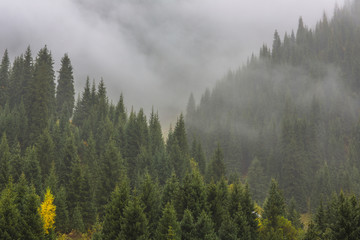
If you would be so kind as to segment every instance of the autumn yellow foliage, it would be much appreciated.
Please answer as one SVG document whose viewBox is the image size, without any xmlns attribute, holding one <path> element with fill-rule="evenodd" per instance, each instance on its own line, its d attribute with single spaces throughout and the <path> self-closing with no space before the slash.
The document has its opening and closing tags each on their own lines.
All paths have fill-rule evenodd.
<svg viewBox="0 0 360 240">
<path fill-rule="evenodd" d="M 55 220 L 56 214 L 55 209 L 56 211 L 56 207 L 53 203 L 54 199 L 54 197 L 49 188 L 47 188 L 46 191 L 44 200 L 41 204 L 40 209 L 39 209 L 41 217 L 43 221 L 44 226 L 43 227 L 46 234 L 48 234 L 50 229 L 54 229 Z"/>
</svg>

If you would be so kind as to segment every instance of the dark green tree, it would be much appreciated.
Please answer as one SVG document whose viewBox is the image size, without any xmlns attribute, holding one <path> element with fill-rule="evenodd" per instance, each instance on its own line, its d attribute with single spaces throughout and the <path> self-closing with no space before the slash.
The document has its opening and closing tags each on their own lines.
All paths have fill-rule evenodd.
<svg viewBox="0 0 360 240">
<path fill-rule="evenodd" d="M 1 64 L 0 67 L 0 105 L 3 107 L 8 100 L 8 93 L 10 69 L 10 62 L 7 49 L 6 49 L 2 58 Z"/>
<path fill-rule="evenodd" d="M 54 204 L 56 207 L 56 219 L 55 224 L 57 231 L 64 233 L 67 233 L 69 230 L 69 213 L 67 203 L 67 194 L 65 189 L 63 186 L 56 192 L 54 200 Z"/>
<path fill-rule="evenodd" d="M 70 59 L 66 53 L 63 58 L 61 60 L 61 67 L 59 72 L 58 81 L 56 92 L 56 109 L 58 116 L 60 115 L 61 111 L 65 110 L 68 120 L 72 115 L 72 114 L 74 106 L 74 96 L 75 92 L 74 87 L 74 80 L 71 62 Z"/>
<path fill-rule="evenodd" d="M 219 144 L 218 145 L 214 153 L 210 164 L 208 168 L 208 179 L 212 179 L 216 182 L 220 180 L 221 178 L 225 176 L 226 173 L 224 161 L 224 157 L 222 151 Z"/>
<path fill-rule="evenodd" d="M 181 232 L 181 239 L 184 240 L 191 240 L 195 238 L 195 226 L 192 214 L 190 210 L 186 209 L 185 210 L 180 224 Z"/>
<path fill-rule="evenodd" d="M 136 195 L 134 192 L 132 198 L 128 203 L 124 210 L 124 219 L 122 227 L 122 231 L 120 232 L 119 239 L 139 240 L 148 239 L 149 237 L 148 221 L 144 212 L 144 208 L 141 205 L 140 199 Z"/>
<path fill-rule="evenodd" d="M 12 149 L 10 164 L 10 174 L 15 182 L 17 182 L 21 174 L 23 173 L 24 169 L 24 162 L 22 157 L 21 156 L 21 152 L 20 145 L 18 142 Z"/>
<path fill-rule="evenodd" d="M 251 193 L 254 200 L 261 204 L 264 200 L 266 196 L 266 191 L 268 188 L 268 183 L 267 178 L 265 174 L 264 169 L 261 165 L 260 161 L 256 158 L 252 161 L 252 162 L 249 168 L 248 175 L 248 181 L 250 188 Z"/>
<path fill-rule="evenodd" d="M 150 174 L 146 173 L 144 177 L 143 182 L 140 187 L 140 199 L 144 207 L 144 213 L 146 214 L 148 221 L 148 225 L 149 229 L 155 229 L 159 220 L 161 212 L 161 196 L 159 187 L 157 182 L 156 182 L 151 178 Z M 150 239 L 154 236 L 152 232 L 150 232 Z M 172 226 L 174 231 L 176 231 L 176 230 L 175 226 Z"/>
<path fill-rule="evenodd" d="M 115 190 L 112 192 L 110 200 L 106 207 L 105 211 L 104 222 L 101 234 L 103 240 L 108 240 L 116 239 L 121 234 L 124 222 L 124 211 L 126 206 L 128 206 L 130 199 L 130 187 L 128 178 L 124 175 L 123 175 L 118 186 L 116 186 Z"/>
<path fill-rule="evenodd" d="M 42 193 L 42 184 L 41 171 L 39 161 L 36 154 L 36 148 L 34 147 L 28 147 L 26 150 L 24 160 L 24 164 L 25 164 L 24 168 L 24 172 L 27 179 L 29 183 L 34 185 L 38 194 Z"/>
<path fill-rule="evenodd" d="M 55 156 L 55 148 L 53 140 L 48 129 L 46 127 L 42 133 L 39 138 L 36 144 L 36 151 L 40 166 L 41 169 L 42 179 L 46 179 L 50 171 L 51 166 L 52 162 L 57 162 Z"/>
<path fill-rule="evenodd" d="M 29 139 L 34 143 L 40 135 L 44 129 L 48 126 L 48 121 L 54 112 L 55 108 L 55 88 L 54 77 L 53 62 L 51 54 L 46 46 L 40 50 L 36 59 L 34 67 L 34 73 L 33 78 L 28 87 L 29 95 L 28 101 L 29 105 L 27 110 L 29 125 Z"/>
<path fill-rule="evenodd" d="M 11 181 L 7 186 L 2 192 L 0 198 L 0 238 L 5 240 L 20 239 L 24 237 L 21 236 L 22 230 L 20 213 L 16 205 L 15 201 L 15 197 L 14 187 Z"/>
<path fill-rule="evenodd" d="M 267 198 L 266 199 L 264 203 L 264 208 L 263 206 L 264 211 L 262 217 L 269 220 L 270 224 L 273 228 L 277 228 L 277 217 L 286 215 L 285 214 L 285 204 L 283 196 L 281 191 L 279 190 L 277 181 L 273 178 L 271 181 L 270 187 Z"/>
<path fill-rule="evenodd" d="M 156 239 L 163 240 L 167 240 L 168 238 L 168 234 L 170 226 L 174 235 L 172 239 L 180 239 L 180 226 L 177 220 L 176 212 L 172 204 L 168 202 L 164 208 L 162 213 L 162 217 L 160 219 L 157 225 L 156 235 Z"/>
<path fill-rule="evenodd" d="M 0 145 L 0 189 L 3 189 L 8 181 L 9 176 L 10 172 L 9 173 L 11 154 L 10 156 L 9 146 L 8 146 L 6 134 L 3 134 L 2 139 Z"/>
<path fill-rule="evenodd" d="M 218 239 L 214 231 L 213 223 L 211 219 L 207 214 L 205 211 L 202 211 L 195 225 L 195 238 L 193 239 L 203 239 L 214 240 Z"/>
</svg>

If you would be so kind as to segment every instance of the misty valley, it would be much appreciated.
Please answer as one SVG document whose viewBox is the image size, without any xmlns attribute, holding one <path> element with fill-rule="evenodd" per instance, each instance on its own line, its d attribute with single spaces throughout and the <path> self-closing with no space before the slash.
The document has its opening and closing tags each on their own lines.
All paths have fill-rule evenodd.
<svg viewBox="0 0 360 240">
<path fill-rule="evenodd" d="M 335 7 L 333 16 L 329 17 L 324 13 L 314 28 L 308 28 L 300 16 L 297 29 L 280 36 L 275 29 L 272 46 L 262 45 L 258 54 L 252 54 L 242 66 L 225 74 L 212 89 L 205 89 L 198 102 L 192 93 L 183 113 L 179 112 L 175 124 L 164 128 L 155 105 L 149 115 L 143 108 L 136 109 L 126 101 L 127 92 L 119 93 L 115 102 L 109 96 L 105 79 L 93 80 L 88 76 L 80 93 L 76 95 L 71 52 L 64 54 L 57 70 L 51 51 L 46 45 L 35 55 L 29 46 L 22 55 L 11 58 L 11 52 L 4 48 L 0 68 L 0 239 L 90 239 L 223 240 L 338 239 L 356 240 L 360 238 L 360 0 L 345 2 L 344 7 Z"/>
</svg>

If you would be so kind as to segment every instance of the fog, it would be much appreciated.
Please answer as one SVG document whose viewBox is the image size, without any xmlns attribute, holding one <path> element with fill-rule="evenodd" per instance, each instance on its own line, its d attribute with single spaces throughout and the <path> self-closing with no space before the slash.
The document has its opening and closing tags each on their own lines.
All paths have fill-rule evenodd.
<svg viewBox="0 0 360 240">
<path fill-rule="evenodd" d="M 273 34 L 276 28 L 280 35 L 297 28 L 298 18 L 302 16 L 306 25 L 313 28 L 324 12 L 330 17 L 336 2 L 341 7 L 345 0 L 320 0 L 316 1 L 304 0 L 256 0 L 252 1 L 236 0 L 109 0 L 51 0 L 0 0 L 0 48 L 2 52 L 7 48 L 12 59 L 25 51 L 26 47 L 30 45 L 35 56 L 40 48 L 46 44 L 52 52 L 55 63 L 55 69 L 59 70 L 59 62 L 64 53 L 68 53 L 74 67 L 75 85 L 77 92 L 81 92 L 87 76 L 98 81 L 103 76 L 110 99 L 116 104 L 121 91 L 124 95 L 125 103 L 129 109 L 132 105 L 136 109 L 143 107 L 148 114 L 153 107 L 158 110 L 163 124 L 174 122 L 177 116 L 184 111 L 190 92 L 198 100 L 206 87 L 212 88 L 219 79 L 230 69 L 235 69 L 244 63 L 251 52 L 256 54 L 263 43 L 271 46 Z"/>
</svg>

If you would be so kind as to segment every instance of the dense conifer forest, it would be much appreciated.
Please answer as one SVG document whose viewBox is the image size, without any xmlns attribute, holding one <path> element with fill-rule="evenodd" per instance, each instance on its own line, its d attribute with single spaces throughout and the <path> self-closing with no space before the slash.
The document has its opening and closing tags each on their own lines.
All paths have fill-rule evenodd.
<svg viewBox="0 0 360 240">
<path fill-rule="evenodd" d="M 0 66 L 0 239 L 210 239 L 360 239 L 360 125 L 359 121 L 360 105 L 360 1 L 352 1 L 341 8 L 335 8 L 333 17 L 329 20 L 325 14 L 314 29 L 309 29 L 300 17 L 298 29 L 281 38 L 276 30 L 272 47 L 262 46 L 259 55 L 253 55 L 244 66 L 235 71 L 231 71 L 211 90 L 206 90 L 198 105 L 191 94 L 185 115 L 179 114 L 176 123 L 164 137 L 158 114 L 154 109 L 148 117 L 142 108 L 137 111 L 126 106 L 123 94 L 119 93 L 119 98 L 116 104 L 109 100 L 104 80 L 91 82 L 89 76 L 79 96 L 75 97 L 73 69 L 70 58 L 66 53 L 61 60 L 60 69 L 55 70 L 51 51 L 45 46 L 34 56 L 30 47 L 12 61 L 6 49 L 3 55 Z"/>
</svg>

